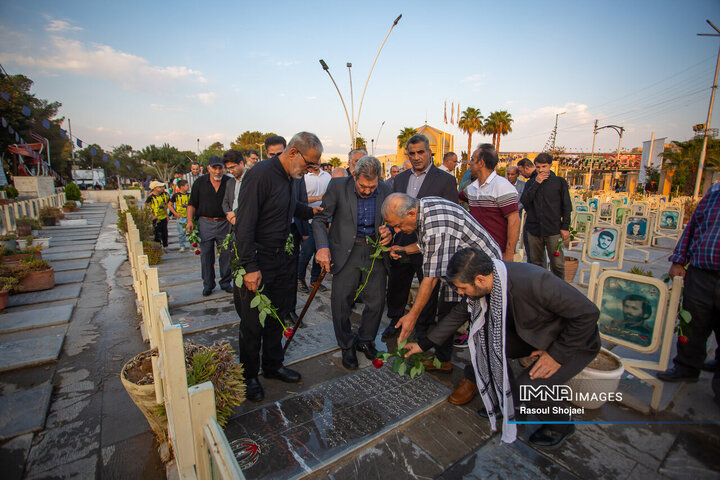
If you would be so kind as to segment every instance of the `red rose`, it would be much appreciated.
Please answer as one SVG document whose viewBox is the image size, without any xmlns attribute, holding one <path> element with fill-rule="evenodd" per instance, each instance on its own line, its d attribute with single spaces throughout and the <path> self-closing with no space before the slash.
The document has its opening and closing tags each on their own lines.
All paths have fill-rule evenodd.
<svg viewBox="0 0 720 480">
<path fill-rule="evenodd" d="M 198 246 L 197 242 L 193 242 L 192 245 L 194 248 L 197 248 Z"/>
<path fill-rule="evenodd" d="M 377 369 L 381 368 L 382 367 L 384 363 L 381 359 L 377 358 L 372 361 L 373 366 Z"/>
<path fill-rule="evenodd" d="M 196 249 L 195 252 L 196 255 L 200 255 L 201 253 L 202 252 L 198 249 Z"/>
<path fill-rule="evenodd" d="M 293 330 L 294 329 L 288 328 L 284 330 L 284 336 L 289 339 L 292 335 L 293 334 Z"/>
<path fill-rule="evenodd" d="M 560 252 L 559 251 L 555 251 L 554 253 L 554 257 L 555 255 L 556 257 L 560 255 Z"/>
<path fill-rule="evenodd" d="M 688 340 L 688 338 L 684 335 L 682 335 L 678 337 L 679 342 L 683 344 L 687 344 Z"/>
</svg>

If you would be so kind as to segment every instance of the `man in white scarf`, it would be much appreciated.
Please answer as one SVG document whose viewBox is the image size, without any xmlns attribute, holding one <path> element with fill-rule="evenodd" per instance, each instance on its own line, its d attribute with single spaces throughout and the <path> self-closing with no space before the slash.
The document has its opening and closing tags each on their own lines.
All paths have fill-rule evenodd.
<svg viewBox="0 0 720 480">
<path fill-rule="evenodd" d="M 519 405 L 517 392 L 520 385 L 547 386 L 564 384 L 592 361 L 600 349 L 600 340 L 597 325 L 599 314 L 597 307 L 574 287 L 543 269 L 531 264 L 504 262 L 490 257 L 479 249 L 465 248 L 454 253 L 447 267 L 447 281 L 465 298 L 438 325 L 428 336 L 417 343 L 407 343 L 408 355 L 421 352 L 441 343 L 466 321 L 470 319 L 469 342 L 475 378 L 468 379 L 476 383 L 485 408 L 480 414 L 488 417 L 493 430 L 497 430 L 497 417 L 501 415 L 503 424 L 502 440 L 509 443 L 514 441 L 517 435 L 516 424 L 507 422 L 515 419 L 515 405 Z M 530 442 L 539 446 L 556 446 L 575 430 L 573 423 L 561 424 L 544 424 L 530 436 Z M 571 421 L 567 415 L 553 413 L 553 407 L 562 406 L 562 402 L 542 401 L 534 397 L 524 403 L 531 408 L 550 407 L 547 414 L 538 415 L 542 421 Z M 534 364 L 526 368 L 515 378 L 507 360 L 529 356 L 535 360 Z"/>
</svg>

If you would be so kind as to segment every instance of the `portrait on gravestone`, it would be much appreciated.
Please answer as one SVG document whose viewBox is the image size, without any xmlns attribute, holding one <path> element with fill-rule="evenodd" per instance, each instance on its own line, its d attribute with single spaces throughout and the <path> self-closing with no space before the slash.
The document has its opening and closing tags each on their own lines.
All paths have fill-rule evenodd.
<svg viewBox="0 0 720 480">
<path fill-rule="evenodd" d="M 630 208 L 624 207 L 618 207 L 616 210 L 615 220 L 615 224 L 622 225 L 625 217 L 627 215 L 630 213 Z"/>
<path fill-rule="evenodd" d="M 588 230 L 588 226 L 592 224 L 594 220 L 594 215 L 591 213 L 578 213 L 576 219 L 576 231 L 579 233 L 584 233 Z"/>
<path fill-rule="evenodd" d="M 607 277 L 601 286 L 602 288 L 599 323 L 600 334 L 640 347 L 646 347 L 650 346 L 655 335 L 661 334 L 655 328 L 660 308 L 660 290 L 655 286 L 643 281 L 643 276 L 638 276 L 638 280 L 632 279 Z"/>
<path fill-rule="evenodd" d="M 648 222 L 647 218 L 643 217 L 629 217 L 628 219 L 627 232 L 626 237 L 630 240 L 634 242 L 644 242 L 647 238 L 647 232 L 648 234 L 647 226 Z"/>
<path fill-rule="evenodd" d="M 641 204 L 637 203 L 639 204 L 633 204 L 632 207 L 632 215 L 639 216 L 645 215 L 646 211 L 646 206 L 645 204 Z"/>
<path fill-rule="evenodd" d="M 618 230 L 614 228 L 602 227 L 593 227 L 588 241 L 590 246 L 588 257 L 607 261 L 615 261 L 617 244 Z"/>
<path fill-rule="evenodd" d="M 588 205 L 590 209 L 590 211 L 597 211 L 598 205 L 598 199 L 594 198 L 588 200 Z"/>
<path fill-rule="evenodd" d="M 575 208 L 576 212 L 588 212 L 588 206 L 584 204 L 577 204 Z"/>
<path fill-rule="evenodd" d="M 613 204 L 611 203 L 604 203 L 600 205 L 600 210 L 599 217 L 604 219 L 608 219 L 612 216 L 612 212 Z"/>
<path fill-rule="evenodd" d="M 661 229 L 676 230 L 678 225 L 679 215 L 679 211 L 669 210 L 663 210 L 660 214 L 660 221 L 659 225 Z"/>
</svg>

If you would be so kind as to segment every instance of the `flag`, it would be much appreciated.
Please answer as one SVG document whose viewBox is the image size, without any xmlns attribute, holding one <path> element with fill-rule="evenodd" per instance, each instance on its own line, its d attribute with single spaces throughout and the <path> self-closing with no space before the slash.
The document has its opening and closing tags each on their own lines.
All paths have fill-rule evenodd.
<svg viewBox="0 0 720 480">
<path fill-rule="evenodd" d="M 451 102 L 451 124 L 455 125 L 454 124 L 453 120 L 454 116 L 454 102 Z"/>
<path fill-rule="evenodd" d="M 457 122 L 459 125 L 460 111 L 460 105 L 458 105 L 457 114 Z"/>
<path fill-rule="evenodd" d="M 14 134 L 14 128 L 13 130 L 12 126 L 8 126 L 8 130 L 11 136 L 12 135 Z"/>
<path fill-rule="evenodd" d="M 42 122 L 43 127 L 47 129 L 51 128 L 50 127 L 50 123 L 49 120 L 45 119 Z"/>
<path fill-rule="evenodd" d="M 20 141 L 20 137 L 18 133 L 16 131 L 14 134 L 16 142 L 19 142 Z"/>
<path fill-rule="evenodd" d="M 447 124 L 447 114 L 446 101 L 445 99 L 444 106 L 444 123 Z"/>
<path fill-rule="evenodd" d="M 61 138 L 65 139 L 66 137 L 66 131 L 64 129 L 60 129 L 60 134 Z"/>
<path fill-rule="evenodd" d="M 96 156 L 97 152 L 98 151 L 94 148 L 96 147 L 91 147 L 90 152 L 92 156 Z"/>
<path fill-rule="evenodd" d="M 103 154 L 103 158 L 102 158 L 104 163 L 108 163 L 108 158 L 106 154 Z"/>
<path fill-rule="evenodd" d="M 77 139 L 76 142 L 78 147 L 81 148 L 82 148 L 82 141 L 79 139 Z"/>
<path fill-rule="evenodd" d="M 3 116 L 1 119 L 3 129 L 4 128 L 6 128 L 8 124 L 6 119 Z"/>
<path fill-rule="evenodd" d="M 21 111 L 24 116 L 29 117 L 31 114 L 31 110 L 29 107 L 25 106 L 23 106 Z"/>
<path fill-rule="evenodd" d="M 120 163 L 119 160 L 115 160 L 115 163 L 114 161 L 116 168 L 118 168 L 120 167 Z"/>
</svg>

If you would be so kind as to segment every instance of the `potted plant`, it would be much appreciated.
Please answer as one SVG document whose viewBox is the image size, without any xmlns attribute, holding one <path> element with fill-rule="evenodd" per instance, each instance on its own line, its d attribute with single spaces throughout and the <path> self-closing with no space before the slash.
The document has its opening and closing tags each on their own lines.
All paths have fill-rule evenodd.
<svg viewBox="0 0 720 480">
<path fill-rule="evenodd" d="M 15 234 L 10 234 L 6 235 L 0 235 L 0 248 L 7 250 L 17 250 L 17 244 L 16 240 L 17 238 Z"/>
<path fill-rule="evenodd" d="M 54 287 L 55 283 L 54 269 L 47 261 L 34 258 L 23 258 L 18 265 L 10 266 L 5 266 L 2 268 L 10 271 L 10 275 L 1 275 L 4 276 L 13 276 L 19 280 L 16 291 L 28 292 L 44 290 L 50 289 Z"/>
<path fill-rule="evenodd" d="M 60 209 L 56 207 L 47 206 L 40 209 L 40 216 L 43 226 L 55 226 L 58 219 L 64 218 L 64 216 Z"/>
<path fill-rule="evenodd" d="M 16 219 L 16 229 L 18 237 L 26 237 L 31 234 L 33 230 L 39 230 L 42 228 L 42 224 L 36 219 L 27 216 L 23 216 Z"/>
<path fill-rule="evenodd" d="M 579 259 L 572 256 L 564 255 L 565 277 L 566 282 L 570 283 L 573 281 L 579 266 Z M 554 256 L 559 256 L 560 252 L 564 250 L 564 243 L 561 237 L 559 238 L 555 249 Z M 571 227 L 569 229 L 569 242 L 572 242 L 576 237 L 578 232 Z"/>
<path fill-rule="evenodd" d="M 155 265 L 159 264 L 162 260 L 163 252 L 163 248 L 161 244 L 157 242 L 151 241 L 142 241 L 143 248 L 143 252 L 148 258 L 148 265 Z"/>
<path fill-rule="evenodd" d="M 624 369 L 621 358 L 602 347 L 595 359 L 583 370 L 566 383 L 574 392 L 572 403 L 577 406 L 592 409 L 600 408 L 607 400 L 606 394 L 616 392 Z M 583 395 L 576 395 L 579 391 Z"/>
<path fill-rule="evenodd" d="M 42 256 L 39 247 L 29 247 L 21 250 L 17 250 L 3 249 L 0 253 L 0 264 L 7 265 L 18 265 L 24 258 L 33 258 L 38 260 L 42 260 Z"/>
<path fill-rule="evenodd" d="M 63 206 L 63 212 L 74 212 L 78 210 L 78 206 L 76 202 L 74 201 L 67 201 Z"/>
<path fill-rule="evenodd" d="M 79 187 L 74 183 L 70 182 L 64 187 L 64 191 L 65 195 L 67 201 L 81 201 L 82 199 L 81 193 Z"/>
<path fill-rule="evenodd" d="M 18 283 L 19 282 L 17 278 L 8 276 L 0 277 L 0 313 L 2 313 L 7 306 L 9 302 L 9 296 L 10 292 L 14 290 Z"/>
<path fill-rule="evenodd" d="M 45 248 L 49 248 L 50 244 L 50 237 L 37 237 L 33 235 L 29 235 L 25 237 L 17 239 L 18 248 L 25 249 L 35 247 L 40 250 Z"/>
</svg>

